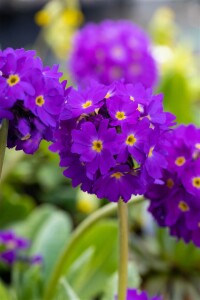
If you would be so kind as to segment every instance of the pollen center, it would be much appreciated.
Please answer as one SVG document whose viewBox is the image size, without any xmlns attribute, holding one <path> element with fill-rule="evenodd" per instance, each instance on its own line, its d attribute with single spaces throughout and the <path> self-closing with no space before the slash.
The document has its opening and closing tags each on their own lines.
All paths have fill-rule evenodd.
<svg viewBox="0 0 200 300">
<path fill-rule="evenodd" d="M 133 101 L 135 101 L 135 98 L 132 96 L 130 96 L 130 100 Z"/>
<path fill-rule="evenodd" d="M 185 161 L 186 163 L 185 157 L 181 156 L 179 157 L 177 157 L 175 161 L 175 163 L 177 166 L 181 166 L 184 165 Z"/>
<path fill-rule="evenodd" d="M 200 177 L 196 177 L 192 178 L 192 184 L 195 188 L 200 189 Z"/>
<path fill-rule="evenodd" d="M 100 140 L 94 140 L 92 144 L 92 149 L 97 152 L 100 153 L 102 151 L 103 147 L 102 141 Z"/>
<path fill-rule="evenodd" d="M 153 153 L 154 147 L 151 147 L 149 150 L 148 157 L 152 157 Z"/>
<path fill-rule="evenodd" d="M 82 104 L 82 108 L 86 109 L 87 108 L 91 106 L 92 105 L 92 101 L 91 100 L 87 100 L 86 102 Z"/>
<path fill-rule="evenodd" d="M 124 112 L 123 111 L 119 111 L 115 113 L 117 114 L 115 116 L 118 120 L 122 120 L 126 119 L 126 116 Z"/>
<path fill-rule="evenodd" d="M 36 97 L 35 103 L 39 106 L 41 107 L 41 105 L 42 107 L 45 102 L 44 98 L 41 94 L 40 96 Z"/>
<path fill-rule="evenodd" d="M 10 75 L 7 80 L 7 82 L 9 86 L 13 86 L 17 84 L 20 80 L 20 77 L 16 74 L 12 74 L 14 75 Z"/>
<path fill-rule="evenodd" d="M 114 178 L 119 179 L 124 175 L 120 172 L 116 172 L 112 174 L 111 177 L 111 178 L 116 177 Z"/>
<path fill-rule="evenodd" d="M 180 201 L 178 205 L 179 209 L 183 212 L 185 212 L 189 211 L 190 208 L 189 207 L 186 202 L 182 201 Z"/>
<path fill-rule="evenodd" d="M 128 136 L 126 140 L 126 144 L 130 146 L 133 146 L 136 142 L 137 140 L 133 134 L 132 134 Z"/>
<path fill-rule="evenodd" d="M 171 189 L 174 185 L 174 181 L 170 178 L 168 180 L 167 178 L 166 185 L 167 187 Z"/>
</svg>

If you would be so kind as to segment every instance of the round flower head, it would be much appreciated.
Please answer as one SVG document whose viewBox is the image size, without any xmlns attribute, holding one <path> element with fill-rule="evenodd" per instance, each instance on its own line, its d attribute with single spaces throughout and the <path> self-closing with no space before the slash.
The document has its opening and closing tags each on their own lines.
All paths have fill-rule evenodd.
<svg viewBox="0 0 200 300">
<path fill-rule="evenodd" d="M 173 115 L 163 112 L 161 101 L 158 101 L 158 96 L 153 96 L 149 90 L 147 91 L 140 85 L 135 86 L 118 81 L 109 86 L 105 86 L 94 82 L 85 89 L 79 89 L 78 91 L 71 89 L 61 115 L 61 121 L 59 129 L 54 134 L 55 143 L 49 148 L 53 151 L 57 151 L 60 156 L 60 165 L 67 168 L 64 172 L 65 176 L 71 178 L 74 187 L 80 184 L 83 191 L 96 194 L 100 198 L 107 198 L 111 201 L 116 202 L 121 198 L 125 201 L 129 200 L 132 194 L 143 194 L 146 190 L 147 181 L 154 181 L 160 178 L 163 168 L 167 166 L 165 143 L 169 128 L 173 123 Z M 155 116 L 159 112 L 159 118 Z"/>
<path fill-rule="evenodd" d="M 193 241 L 196 246 L 200 247 L 200 129 L 198 129 L 193 125 L 181 125 L 168 135 L 168 144 L 166 144 L 166 149 L 168 153 L 167 160 L 168 165 L 167 170 L 164 171 L 161 179 L 157 184 L 149 184 L 146 195 L 150 200 L 150 204 L 149 211 L 154 215 L 160 226 L 169 226 L 171 234 L 180 238 L 184 239 L 185 242 Z"/>
<path fill-rule="evenodd" d="M 162 300 L 162 297 L 158 296 L 150 297 L 148 295 L 145 291 L 139 291 L 135 289 L 128 289 L 127 291 L 126 300 Z M 117 300 L 117 297 L 114 299 Z"/>
<path fill-rule="evenodd" d="M 75 81 L 79 83 L 91 78 L 99 81 L 104 84 L 110 84 L 115 80 L 124 79 L 126 83 L 134 83 L 141 82 L 146 87 L 151 87 L 157 82 L 157 71 L 156 64 L 151 54 L 150 49 L 151 45 L 147 34 L 140 28 L 128 20 L 123 20 L 117 21 L 107 20 L 98 24 L 90 23 L 78 31 L 74 39 L 71 54 L 69 58 L 69 67 Z"/>
<path fill-rule="evenodd" d="M 8 47 L 5 51 L 0 51 L 0 87 L 1 91 L 0 100 L 0 120 L 5 118 L 9 120 L 8 147 L 15 147 L 20 150 L 22 149 L 27 153 L 34 153 L 37 149 L 41 140 L 43 139 L 50 140 L 52 139 L 52 135 L 51 131 L 58 126 L 58 120 L 61 108 L 65 100 L 65 88 L 66 82 L 60 83 L 59 79 L 62 74 L 58 72 L 58 66 L 48 67 L 43 67 L 42 61 L 37 57 L 35 57 L 35 51 L 26 51 L 23 49 L 19 49 L 15 50 Z"/>
</svg>

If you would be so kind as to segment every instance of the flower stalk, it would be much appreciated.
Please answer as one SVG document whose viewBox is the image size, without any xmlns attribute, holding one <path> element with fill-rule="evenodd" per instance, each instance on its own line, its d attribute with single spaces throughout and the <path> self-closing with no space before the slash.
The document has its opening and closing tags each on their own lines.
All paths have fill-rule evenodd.
<svg viewBox="0 0 200 300">
<path fill-rule="evenodd" d="M 128 278 L 128 221 L 127 204 L 121 199 L 119 199 L 118 204 L 118 209 L 119 229 L 119 259 L 118 280 L 118 300 L 126 300 L 126 294 Z"/>
<path fill-rule="evenodd" d="M 0 178 L 1 180 L 1 176 L 3 165 L 3 164 L 5 153 L 6 148 L 7 144 L 8 127 L 9 122 L 8 121 L 7 119 L 3 119 L 1 124 L 0 133 Z"/>
</svg>

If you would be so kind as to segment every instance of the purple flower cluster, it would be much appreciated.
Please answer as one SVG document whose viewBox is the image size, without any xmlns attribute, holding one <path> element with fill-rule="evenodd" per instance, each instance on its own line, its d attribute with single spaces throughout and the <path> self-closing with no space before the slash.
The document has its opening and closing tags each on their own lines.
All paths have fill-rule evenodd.
<svg viewBox="0 0 200 300">
<path fill-rule="evenodd" d="M 161 300 L 163 299 L 159 296 L 155 296 L 151 298 L 149 297 L 148 297 L 147 293 L 144 291 L 141 292 L 135 289 L 128 289 L 127 292 L 127 296 L 126 300 Z"/>
<path fill-rule="evenodd" d="M 162 95 L 153 96 L 150 90 L 145 90 L 142 85 L 125 84 L 120 81 L 114 83 L 110 86 L 105 86 L 94 82 L 85 89 L 76 90 L 71 88 L 64 108 L 61 114 L 61 121 L 59 130 L 55 134 L 55 143 L 49 148 L 53 151 L 58 151 L 61 159 L 60 165 L 67 168 L 64 172 L 65 176 L 71 178 L 73 187 L 80 184 L 83 191 L 96 194 L 100 198 L 106 198 L 110 201 L 117 202 L 120 197 L 126 202 L 130 199 L 132 194 L 143 194 L 146 190 L 147 181 L 154 181 L 158 179 L 162 176 L 162 170 L 167 167 L 166 150 L 165 140 L 169 130 L 169 126 L 173 125 L 174 116 L 169 113 L 163 112 L 162 101 Z"/>
<path fill-rule="evenodd" d="M 23 149 L 26 153 L 31 154 L 36 151 L 42 139 L 51 140 L 52 138 L 52 128 L 56 128 L 58 125 L 58 120 L 61 108 L 65 100 L 65 88 L 66 82 L 60 83 L 59 79 L 62 74 L 58 72 L 58 66 L 48 67 L 44 67 L 40 58 L 35 56 L 35 51 L 26 51 L 23 49 L 16 49 L 8 48 L 3 51 L 0 51 L 0 87 L 1 91 L 0 100 L 0 120 L 5 118 L 9 120 L 8 148 L 16 147 L 17 151 Z"/>
<path fill-rule="evenodd" d="M 7 264 L 11 265 L 16 262 L 16 261 L 21 260 L 28 262 L 32 264 L 40 263 L 43 261 L 42 260 L 41 256 L 37 255 L 29 258 L 25 256 L 20 254 L 20 252 L 27 249 L 30 245 L 29 241 L 23 238 L 17 236 L 13 231 L 8 230 L 6 231 L 0 231 L 0 261 Z"/>
<path fill-rule="evenodd" d="M 147 35 L 141 28 L 127 20 L 121 20 L 117 21 L 107 20 L 97 24 L 91 23 L 79 30 L 74 39 L 71 54 L 69 58 L 69 67 L 74 78 L 74 80 L 80 84 L 91 78 L 105 84 L 110 84 L 115 80 L 124 79 L 126 83 L 131 83 L 135 84 L 141 82 L 146 87 L 151 87 L 157 82 L 157 67 L 150 51 L 151 44 Z"/>
<path fill-rule="evenodd" d="M 159 184 L 150 184 L 146 195 L 150 200 L 150 205 L 149 210 L 157 220 L 160 226 L 169 226 L 171 234 L 180 238 L 184 239 L 185 242 L 193 241 L 196 246 L 200 247 L 200 129 L 198 129 L 193 125 L 181 125 L 169 134 L 167 149 L 168 153 L 168 168 L 163 173 L 163 175 Z"/>
</svg>

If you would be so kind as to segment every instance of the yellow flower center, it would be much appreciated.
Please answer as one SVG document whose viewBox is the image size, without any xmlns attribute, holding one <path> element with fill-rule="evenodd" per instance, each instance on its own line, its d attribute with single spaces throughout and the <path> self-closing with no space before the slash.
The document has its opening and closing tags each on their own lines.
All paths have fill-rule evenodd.
<svg viewBox="0 0 200 300">
<path fill-rule="evenodd" d="M 112 174 L 111 177 L 111 178 L 116 177 L 114 178 L 119 179 L 124 175 L 120 172 L 116 172 Z"/>
<path fill-rule="evenodd" d="M 133 101 L 135 101 L 135 98 L 132 96 L 130 96 L 130 100 Z"/>
<path fill-rule="evenodd" d="M 182 201 L 180 201 L 178 205 L 179 209 L 183 212 L 185 212 L 189 211 L 190 208 L 189 207 L 186 202 Z"/>
<path fill-rule="evenodd" d="M 40 106 L 40 107 L 44 105 L 45 101 L 43 96 L 41 95 L 39 96 L 37 96 L 35 101 L 36 105 Z"/>
<path fill-rule="evenodd" d="M 175 163 L 177 166 L 181 166 L 184 165 L 184 164 L 186 161 L 184 157 L 182 156 L 178 157 L 177 157 L 175 161 Z"/>
<path fill-rule="evenodd" d="M 122 120 L 126 119 L 126 116 L 124 112 L 123 111 L 120 111 L 116 112 L 116 113 L 115 117 L 119 120 L 121 121 Z"/>
<path fill-rule="evenodd" d="M 137 140 L 133 134 L 132 134 L 128 136 L 126 140 L 126 144 L 130 146 L 133 146 L 136 142 Z"/>
<path fill-rule="evenodd" d="M 144 109 L 142 105 L 140 104 L 138 104 L 137 110 L 142 113 L 144 112 Z"/>
<path fill-rule="evenodd" d="M 14 75 L 10 75 L 7 80 L 7 82 L 9 86 L 13 86 L 17 84 L 20 80 L 20 77 L 16 74 L 12 74 Z"/>
<path fill-rule="evenodd" d="M 174 181 L 170 178 L 168 180 L 167 178 L 166 185 L 167 187 L 171 189 L 174 185 Z"/>
<path fill-rule="evenodd" d="M 149 150 L 148 157 L 152 157 L 153 153 L 154 147 L 151 147 Z"/>
<path fill-rule="evenodd" d="M 92 149 L 97 152 L 100 153 L 101 152 L 103 148 L 103 144 L 101 140 L 94 140 L 92 144 Z"/>
<path fill-rule="evenodd" d="M 82 108 L 86 109 L 87 108 L 91 106 L 92 105 L 92 101 L 91 100 L 87 100 L 86 102 L 82 104 Z"/>
<path fill-rule="evenodd" d="M 192 184 L 195 188 L 200 189 L 200 177 L 196 177 L 192 178 Z"/>
</svg>

